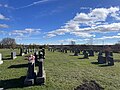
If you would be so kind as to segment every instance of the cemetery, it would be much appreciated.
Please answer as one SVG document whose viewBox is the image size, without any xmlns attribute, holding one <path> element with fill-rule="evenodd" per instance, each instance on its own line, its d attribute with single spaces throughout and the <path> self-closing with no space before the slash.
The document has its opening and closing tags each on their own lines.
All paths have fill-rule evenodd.
<svg viewBox="0 0 120 90">
<path fill-rule="evenodd" d="M 55 46 L 44 47 L 46 46 L 41 46 L 38 48 L 22 48 L 11 50 L 13 49 L 0 49 L 0 88 L 4 90 L 8 89 L 13 90 L 39 90 L 37 89 L 44 90 L 119 90 L 120 86 L 120 69 L 120 57 L 120 53 L 111 51 L 110 52 L 103 50 L 92 48 L 90 47 L 91 48 L 82 49 L 77 46 L 75 46 L 71 48 L 71 46 L 57 46 L 53 45 Z"/>
</svg>

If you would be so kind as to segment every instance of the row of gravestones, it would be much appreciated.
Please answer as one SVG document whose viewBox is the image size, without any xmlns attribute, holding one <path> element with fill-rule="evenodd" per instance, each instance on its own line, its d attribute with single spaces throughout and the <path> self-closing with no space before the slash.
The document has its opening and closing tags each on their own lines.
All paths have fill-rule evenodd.
<svg viewBox="0 0 120 90">
<path fill-rule="evenodd" d="M 101 64 L 108 63 L 108 65 L 114 65 L 113 53 L 111 52 L 105 52 L 105 57 L 104 57 L 102 52 L 100 51 L 98 55 L 98 64 Z M 89 58 L 89 56 L 94 56 L 94 52 L 96 51 L 92 50 L 83 50 L 82 53 L 84 55 L 83 58 Z M 74 56 L 79 56 L 80 52 L 80 50 L 78 49 L 70 49 L 70 53 L 74 53 Z M 67 49 L 58 49 L 59 52 L 67 53 Z M 55 51 L 55 49 L 53 48 L 51 48 L 47 50 L 51 51 Z"/>
<path fill-rule="evenodd" d="M 108 63 L 109 67 L 110 66 L 114 65 L 113 52 L 105 52 L 105 56 L 103 56 L 103 52 L 101 50 L 98 55 L 98 64 L 104 64 Z"/>
<path fill-rule="evenodd" d="M 24 81 L 25 86 L 26 85 L 30 85 L 39 84 L 37 85 L 45 84 L 45 77 L 46 79 L 45 71 L 43 66 L 43 62 L 45 58 L 45 49 L 41 49 L 40 51 L 36 51 L 32 57 L 32 61 L 33 59 L 32 63 L 30 60 L 28 63 L 28 69 L 26 79 Z M 35 69 L 36 64 L 38 67 L 38 71 L 36 70 Z"/>
<path fill-rule="evenodd" d="M 13 59 L 18 58 L 16 56 L 16 52 L 11 52 L 11 59 Z M 3 64 L 2 55 L 0 52 L 0 64 Z"/>
<path fill-rule="evenodd" d="M 20 48 L 20 56 L 24 56 L 22 55 L 27 54 L 31 52 L 35 52 L 37 50 L 35 49 L 24 49 Z M 16 52 L 11 52 L 11 59 L 13 59 L 17 58 Z M 3 62 L 2 58 L 2 54 L 0 52 L 0 64 L 4 63 Z"/>
<path fill-rule="evenodd" d="M 83 50 L 82 53 L 84 56 L 83 58 L 88 58 L 90 56 L 94 56 L 94 51 L 92 50 Z M 74 53 L 74 56 L 79 56 L 80 52 L 80 50 L 78 49 L 70 49 L 70 53 Z M 66 49 L 60 49 L 60 48 L 56 51 L 66 53 L 69 51 Z M 53 48 L 49 48 L 48 51 L 52 51 L 53 52 L 57 50 Z"/>
<path fill-rule="evenodd" d="M 27 54 L 31 52 L 36 52 L 38 50 L 36 49 L 26 49 L 20 48 L 20 56 L 24 56 L 22 55 Z"/>
<path fill-rule="evenodd" d="M 96 51 L 92 50 L 84 50 L 82 51 L 78 49 L 70 49 L 70 53 L 74 53 L 74 56 L 79 56 L 81 51 L 83 56 L 84 55 L 85 58 L 88 58 L 88 56 L 94 56 L 94 52 Z M 48 51 L 54 52 L 55 51 L 66 53 L 69 51 L 66 49 L 60 49 L 60 47 L 57 51 L 55 48 L 48 48 Z"/>
</svg>

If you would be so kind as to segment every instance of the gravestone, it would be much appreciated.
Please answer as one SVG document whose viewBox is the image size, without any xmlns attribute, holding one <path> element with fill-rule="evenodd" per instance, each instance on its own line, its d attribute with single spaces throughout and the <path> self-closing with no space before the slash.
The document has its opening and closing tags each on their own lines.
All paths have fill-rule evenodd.
<svg viewBox="0 0 120 90">
<path fill-rule="evenodd" d="M 89 56 L 94 56 L 94 51 L 93 50 L 89 50 Z"/>
<path fill-rule="evenodd" d="M 18 58 L 16 56 L 16 52 L 11 52 L 11 58 L 13 59 Z"/>
<path fill-rule="evenodd" d="M 98 55 L 98 62 L 99 64 L 103 64 L 106 63 L 106 59 L 107 58 L 103 57 L 103 54 L 101 50 Z"/>
<path fill-rule="evenodd" d="M 107 58 L 108 64 L 109 65 L 111 66 L 114 65 L 113 54 L 114 53 L 110 52 Z"/>
<path fill-rule="evenodd" d="M 78 48 L 77 50 L 76 48 L 74 55 L 74 56 L 78 56 L 79 54 Z"/>
<path fill-rule="evenodd" d="M 35 67 L 35 58 L 36 57 L 33 56 L 29 57 L 28 68 L 28 69 L 26 78 L 24 82 L 25 85 L 34 85 L 36 76 L 35 69 L 34 71 Z"/>
<path fill-rule="evenodd" d="M 86 50 L 83 50 L 83 56 L 86 52 Z"/>
<path fill-rule="evenodd" d="M 42 51 L 43 55 L 43 59 L 45 59 L 45 49 L 43 47 Z M 54 52 L 54 47 L 53 50 Z"/>
<path fill-rule="evenodd" d="M 26 48 L 25 50 L 25 54 L 28 54 L 28 50 Z"/>
<path fill-rule="evenodd" d="M 83 59 L 84 58 L 89 58 L 88 55 L 87 51 L 86 53 L 85 51 Z"/>
<path fill-rule="evenodd" d="M 35 64 L 37 62 L 38 56 L 38 51 L 34 53 L 35 59 Z"/>
<path fill-rule="evenodd" d="M 23 50 L 24 49 L 20 48 L 20 56 L 23 56 L 24 54 Z"/>
<path fill-rule="evenodd" d="M 65 53 L 67 53 L 67 49 L 65 49 Z"/>
<path fill-rule="evenodd" d="M 0 64 L 2 64 L 3 63 L 2 58 L 2 54 L 0 52 Z"/>
<path fill-rule="evenodd" d="M 43 62 L 44 58 L 43 57 L 43 53 L 41 52 L 39 57 L 38 64 L 38 71 L 36 79 L 36 83 L 40 85 L 43 84 L 45 84 L 45 76 L 46 78 L 45 73 L 43 65 Z"/>
<path fill-rule="evenodd" d="M 45 58 L 43 56 L 43 52 L 41 51 L 39 51 L 39 59 L 43 58 L 41 59 Z"/>
</svg>

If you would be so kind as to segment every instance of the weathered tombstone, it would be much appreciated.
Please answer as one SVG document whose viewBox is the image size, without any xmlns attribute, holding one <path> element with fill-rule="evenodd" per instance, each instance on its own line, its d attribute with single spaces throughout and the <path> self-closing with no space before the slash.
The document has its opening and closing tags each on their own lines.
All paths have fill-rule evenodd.
<svg viewBox="0 0 120 90">
<path fill-rule="evenodd" d="M 43 53 L 40 49 L 39 54 L 39 59 L 42 58 L 43 58 Z"/>
<path fill-rule="evenodd" d="M 114 53 L 110 52 L 107 58 L 108 64 L 109 65 L 111 66 L 114 65 L 113 54 Z"/>
<path fill-rule="evenodd" d="M 83 56 L 86 52 L 86 50 L 83 50 Z"/>
<path fill-rule="evenodd" d="M 65 53 L 67 53 L 67 49 L 65 49 Z"/>
<path fill-rule="evenodd" d="M 86 51 L 84 54 L 84 58 L 89 58 L 88 55 L 88 53 Z"/>
<path fill-rule="evenodd" d="M 93 50 L 89 50 L 89 56 L 94 56 L 94 51 Z"/>
<path fill-rule="evenodd" d="M 28 50 L 26 48 L 24 53 L 27 54 L 28 54 Z"/>
<path fill-rule="evenodd" d="M 104 58 L 101 50 L 98 55 L 98 62 L 99 64 L 103 64 L 106 63 L 105 56 Z"/>
<path fill-rule="evenodd" d="M 34 53 L 35 59 L 35 64 L 37 62 L 38 56 L 38 51 Z"/>
<path fill-rule="evenodd" d="M 22 47 L 20 50 L 20 56 L 23 56 L 24 54 Z"/>
<path fill-rule="evenodd" d="M 2 54 L 0 52 L 0 64 L 2 64 L 3 63 L 2 58 Z"/>
<path fill-rule="evenodd" d="M 36 74 L 34 70 L 35 66 L 35 57 L 31 55 L 29 58 L 28 67 L 27 75 L 25 80 L 24 83 L 26 85 L 33 85 L 35 82 Z"/>
<path fill-rule="evenodd" d="M 42 51 L 43 55 L 43 59 L 45 59 L 45 49 L 43 47 Z M 54 49 L 53 50 L 54 52 Z"/>
<path fill-rule="evenodd" d="M 11 58 L 13 59 L 18 58 L 16 56 L 16 52 L 11 52 Z"/>
<path fill-rule="evenodd" d="M 79 54 L 78 48 L 77 50 L 76 48 L 74 55 L 74 56 L 78 56 Z"/>
<path fill-rule="evenodd" d="M 45 84 L 45 72 L 43 66 L 43 62 L 44 58 L 43 57 L 43 53 L 41 52 L 39 57 L 38 64 L 38 71 L 36 79 L 36 83 L 42 85 L 40 84 Z"/>
</svg>

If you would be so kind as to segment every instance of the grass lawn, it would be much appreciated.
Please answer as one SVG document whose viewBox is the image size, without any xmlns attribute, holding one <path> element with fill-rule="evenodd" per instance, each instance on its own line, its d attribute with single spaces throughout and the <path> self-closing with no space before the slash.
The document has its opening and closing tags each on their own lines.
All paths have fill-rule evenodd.
<svg viewBox="0 0 120 90">
<path fill-rule="evenodd" d="M 14 60 L 8 59 L 9 60 L 4 60 L 4 62 L 1 66 L 0 64 L 0 88 L 2 88 L 2 87 L 10 90 L 72 90 L 76 87 L 80 85 L 86 80 L 91 81 L 89 80 L 94 80 L 102 86 L 106 90 L 120 90 L 120 62 L 115 62 L 115 65 L 113 66 L 106 66 L 98 64 L 93 64 L 90 62 L 97 62 L 97 54 L 93 57 L 88 58 L 90 59 L 79 59 L 83 57 L 82 55 L 80 56 L 74 56 L 70 55 L 73 53 L 66 53 L 68 54 L 57 52 L 51 52 L 46 50 L 46 58 L 44 61 L 44 66 L 46 74 L 46 84 L 41 86 L 38 85 L 26 87 L 23 84 L 24 80 L 24 76 L 26 76 L 27 70 L 27 60 L 24 59 L 27 57 L 23 56 L 16 56 L 18 57 Z M 5 49 L 0 49 L 0 54 L 1 52 L 3 54 L 3 58 L 10 58 L 10 54 L 11 50 Z M 119 61 L 120 54 L 114 53 L 114 59 Z M 14 50 L 18 53 L 16 54 L 20 54 L 18 50 Z M 36 68 L 37 70 L 37 67 Z"/>
</svg>

